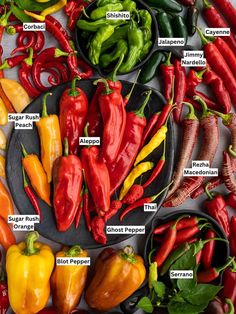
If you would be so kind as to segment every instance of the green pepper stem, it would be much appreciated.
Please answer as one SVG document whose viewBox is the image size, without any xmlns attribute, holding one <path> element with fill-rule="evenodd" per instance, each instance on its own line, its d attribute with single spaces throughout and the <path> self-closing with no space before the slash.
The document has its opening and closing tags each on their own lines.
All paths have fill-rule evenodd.
<svg viewBox="0 0 236 314">
<path fill-rule="evenodd" d="M 164 64 L 164 65 L 169 66 L 171 66 L 172 65 L 170 60 L 171 60 L 172 53 L 170 51 L 167 58 L 167 59 Z"/>
<path fill-rule="evenodd" d="M 89 122 L 87 122 L 84 128 L 84 133 L 85 137 L 88 137 L 89 136 L 88 132 Z"/>
<path fill-rule="evenodd" d="M 231 144 L 228 149 L 229 152 L 231 156 L 235 158 L 236 156 L 236 151 L 234 150 L 233 149 Z"/>
<path fill-rule="evenodd" d="M 124 59 L 124 54 L 123 52 L 120 56 L 120 57 L 111 75 L 111 79 L 114 83 L 116 80 L 117 73 Z"/>
<path fill-rule="evenodd" d="M 1 19 L 0 20 L 0 26 L 5 27 L 6 27 L 8 23 L 8 19 L 12 13 L 12 9 L 11 11 L 10 9 L 8 13 L 4 13 Z"/>
<path fill-rule="evenodd" d="M 29 66 L 32 66 L 33 62 L 33 56 L 34 52 L 32 47 L 31 47 L 27 50 L 29 51 L 29 55 L 25 60 L 24 58 L 24 62 Z"/>
<path fill-rule="evenodd" d="M 226 114 L 224 114 L 220 112 L 210 109 L 209 110 L 210 112 L 220 117 L 221 118 L 224 125 L 227 125 L 231 123 L 232 115 L 232 113 Z"/>
<path fill-rule="evenodd" d="M 132 87 L 130 91 L 125 97 L 125 99 L 129 100 L 132 94 L 137 82 L 139 76 L 141 72 L 141 69 L 139 70 L 138 71 L 134 81 L 132 85 Z"/>
<path fill-rule="evenodd" d="M 6 29 L 7 34 L 11 35 L 15 35 L 16 33 L 16 31 L 14 27 L 10 25 L 10 27 L 9 25 Z"/>
<path fill-rule="evenodd" d="M 140 108 L 135 111 L 134 110 L 135 115 L 139 116 L 140 117 L 145 117 L 144 112 L 146 106 L 150 99 L 150 97 L 152 93 L 152 91 L 150 90 L 146 92 L 144 93 L 146 93 L 146 97 L 143 103 Z"/>
<path fill-rule="evenodd" d="M 235 309 L 234 305 L 231 300 L 232 299 L 227 298 L 226 297 L 225 302 L 228 306 L 228 310 L 226 314 L 234 314 L 235 313 Z"/>
<path fill-rule="evenodd" d="M 207 196 L 209 200 L 213 200 L 214 196 L 213 195 L 209 190 L 208 188 L 210 184 L 210 182 L 208 182 L 205 187 L 204 189 Z"/>
<path fill-rule="evenodd" d="M 51 97 L 52 93 L 49 92 L 47 93 L 43 96 L 43 105 L 42 114 L 42 118 L 46 117 L 48 116 L 47 109 L 47 103 L 46 105 L 47 98 L 50 94 Z"/>
<path fill-rule="evenodd" d="M 203 109 L 201 118 L 204 118 L 212 114 L 213 113 L 209 112 L 206 102 L 200 97 L 195 95 L 193 98 L 194 100 L 198 101 L 201 105 Z"/>
<path fill-rule="evenodd" d="M 81 247 L 78 245 L 76 245 L 72 247 L 67 251 L 66 250 L 65 255 L 68 257 L 75 257 L 79 255 L 82 251 Z"/>
<path fill-rule="evenodd" d="M 61 57 L 62 56 L 67 56 L 70 54 L 66 52 L 65 52 L 58 48 L 56 48 L 54 53 L 54 57 L 57 58 Z"/>
<path fill-rule="evenodd" d="M 220 238 L 214 237 L 216 238 L 212 238 L 205 240 L 203 240 L 202 243 L 204 245 L 209 242 L 212 241 L 220 241 L 228 243 L 228 240 Z"/>
<path fill-rule="evenodd" d="M 173 80 L 171 89 L 172 91 L 171 100 L 170 98 L 169 104 L 172 105 L 173 105 L 175 92 L 175 76 L 173 76 Z"/>
<path fill-rule="evenodd" d="M 37 231 L 34 231 L 27 234 L 25 242 L 26 246 L 23 253 L 28 256 L 34 255 L 38 253 L 39 251 L 39 249 L 35 248 L 34 244 L 35 242 L 39 237 L 39 235 Z"/>
<path fill-rule="evenodd" d="M 105 92 L 104 90 L 103 94 L 106 95 L 110 94 L 114 92 L 113 90 L 109 88 L 109 85 L 106 79 L 104 78 L 100 78 L 102 79 L 99 79 L 93 82 L 94 85 L 97 85 L 99 82 L 104 84 L 105 88 Z"/>
<path fill-rule="evenodd" d="M 172 181 L 158 193 L 150 197 L 150 200 L 153 201 L 159 196 L 167 189 L 169 188 L 169 186 L 173 184 L 173 181 Z"/>
<path fill-rule="evenodd" d="M 132 246 L 128 245 L 122 250 L 122 251 L 120 255 L 120 257 L 132 264 L 135 264 L 137 262 L 134 256 L 134 250 Z"/>
<path fill-rule="evenodd" d="M 157 250 L 155 248 L 153 249 L 149 252 L 148 257 L 149 264 L 153 263 L 152 262 L 152 257 L 153 253 Z"/>
<path fill-rule="evenodd" d="M 207 9 L 211 7 L 212 6 L 207 0 L 203 0 L 204 9 Z"/>
<path fill-rule="evenodd" d="M 202 79 L 204 74 L 208 69 L 206 68 L 200 71 L 196 72 L 195 73 L 195 74 L 198 79 Z"/>
<path fill-rule="evenodd" d="M 69 148 L 68 139 L 66 136 L 64 139 L 64 155 L 66 158 L 69 154 Z"/>
<path fill-rule="evenodd" d="M 203 35 L 203 34 L 200 28 L 198 27 L 196 27 L 197 31 L 199 35 L 203 46 L 209 43 L 211 42 Z"/>
<path fill-rule="evenodd" d="M 209 228 L 213 226 L 211 224 L 207 222 L 207 223 L 200 225 L 199 228 L 201 230 L 206 227 Z"/>
<path fill-rule="evenodd" d="M 85 7 L 83 6 L 82 13 L 87 19 L 91 19 L 90 18 L 86 12 Z"/>
<path fill-rule="evenodd" d="M 228 262 L 224 265 L 220 267 L 215 268 L 215 270 L 218 274 L 219 273 L 225 269 L 233 263 L 234 259 L 234 257 L 231 257 Z"/>
<path fill-rule="evenodd" d="M 28 183 L 26 178 L 25 171 L 22 165 L 22 170 L 23 180 L 23 184 L 24 188 L 28 187 Z"/>
<path fill-rule="evenodd" d="M 9 69 L 10 69 L 10 67 L 7 60 L 3 60 L 5 61 L 1 64 L 0 69 L 0 70 Z"/>
<path fill-rule="evenodd" d="M 27 157 L 28 155 L 28 154 L 23 144 L 21 143 L 22 152 L 24 157 Z"/>
<path fill-rule="evenodd" d="M 76 88 L 76 84 L 78 80 L 79 81 L 81 78 L 78 76 L 76 76 L 72 81 L 71 88 L 68 92 L 68 95 L 72 97 L 76 97 L 81 94 L 80 93 Z"/>
<path fill-rule="evenodd" d="M 174 229 L 176 229 L 178 222 L 184 218 L 188 218 L 190 216 L 186 214 L 184 215 L 182 215 L 177 219 L 172 227 Z"/>
<path fill-rule="evenodd" d="M 195 111 L 193 105 L 191 103 L 187 102 L 183 102 L 185 101 L 181 102 L 189 108 L 189 112 L 188 113 L 185 117 L 185 119 L 192 120 L 198 120 L 197 116 L 195 115 Z"/>
</svg>

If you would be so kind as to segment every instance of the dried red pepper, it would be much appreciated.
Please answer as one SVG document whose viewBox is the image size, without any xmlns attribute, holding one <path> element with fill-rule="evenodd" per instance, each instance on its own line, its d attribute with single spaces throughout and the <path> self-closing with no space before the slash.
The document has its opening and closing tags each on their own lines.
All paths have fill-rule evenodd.
<svg viewBox="0 0 236 314">
<path fill-rule="evenodd" d="M 111 202 L 109 211 L 105 214 L 104 219 L 106 221 L 112 218 L 118 211 L 122 206 L 123 205 L 121 201 L 119 200 L 115 200 L 111 201 Z"/>
</svg>

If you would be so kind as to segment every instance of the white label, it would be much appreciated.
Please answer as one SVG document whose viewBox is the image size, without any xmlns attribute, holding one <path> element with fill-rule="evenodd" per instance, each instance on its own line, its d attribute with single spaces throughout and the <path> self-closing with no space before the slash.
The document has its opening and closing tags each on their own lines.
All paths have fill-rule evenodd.
<svg viewBox="0 0 236 314">
<path fill-rule="evenodd" d="M 199 168 L 195 167 L 197 168 L 185 168 L 183 171 L 183 176 L 186 177 L 195 177 L 199 176 L 210 177 L 218 177 L 218 168 Z"/>
<path fill-rule="evenodd" d="M 24 122 L 15 122 L 14 124 L 14 128 L 17 129 L 25 130 L 26 129 L 33 129 L 33 122 L 26 122 L 28 123 Z"/>
<path fill-rule="evenodd" d="M 45 23 L 37 23 L 39 22 L 34 23 L 28 22 L 30 23 L 23 23 L 23 30 L 26 31 L 46 31 L 46 28 Z"/>
<path fill-rule="evenodd" d="M 198 58 L 196 59 L 203 59 L 204 57 L 204 51 L 199 50 L 193 51 L 185 50 L 184 49 L 183 54 L 184 59 L 188 59 L 192 60 L 192 58 L 194 59 Z"/>
<path fill-rule="evenodd" d="M 14 225 L 13 223 L 13 231 L 34 231 L 34 224 L 28 224 L 24 225 L 15 223 Z"/>
<path fill-rule="evenodd" d="M 158 41 L 158 46 L 184 46 L 185 44 L 185 39 L 183 38 L 160 38 L 159 36 Z"/>
<path fill-rule="evenodd" d="M 198 67 L 200 66 L 205 67 L 206 65 L 206 60 L 205 58 L 201 59 L 183 59 L 182 57 L 181 62 L 181 66 L 186 67 L 190 67 L 188 66 L 194 67 Z"/>
<path fill-rule="evenodd" d="M 69 265 L 78 266 L 90 266 L 90 257 L 86 257 L 82 258 L 80 257 L 57 257 L 56 260 L 56 265 L 59 266 L 65 266 Z"/>
<path fill-rule="evenodd" d="M 79 140 L 79 145 L 83 145 L 88 146 L 92 145 L 93 146 L 99 146 L 100 144 L 100 137 L 80 137 Z"/>
<path fill-rule="evenodd" d="M 192 168 L 198 168 L 200 167 L 209 169 L 210 165 L 209 161 L 205 160 L 202 161 L 194 160 L 192 162 Z"/>
<path fill-rule="evenodd" d="M 40 115 L 37 113 L 20 113 L 22 114 L 17 113 L 15 114 L 9 113 L 8 116 L 8 122 L 14 122 L 14 128 L 17 129 L 33 129 L 33 122 L 35 121 L 39 121 L 40 119 Z"/>
<path fill-rule="evenodd" d="M 157 210 L 157 204 L 155 203 L 145 203 L 144 206 L 144 212 L 156 212 Z"/>
<path fill-rule="evenodd" d="M 205 28 L 205 36 L 230 36 L 230 28 Z"/>
<path fill-rule="evenodd" d="M 8 215 L 8 223 L 14 223 L 12 222 L 19 224 L 29 224 L 40 223 L 40 219 L 39 215 Z"/>
<path fill-rule="evenodd" d="M 193 279 L 193 270 L 176 270 L 174 271 L 170 271 L 170 273 L 169 274 L 171 279 Z"/>
<path fill-rule="evenodd" d="M 106 19 L 109 20 L 130 20 L 130 12 L 128 11 L 121 11 L 117 12 L 109 11 L 110 12 L 106 12 Z"/>
<path fill-rule="evenodd" d="M 106 234 L 145 234 L 145 226 L 107 226 L 106 229 Z"/>
</svg>

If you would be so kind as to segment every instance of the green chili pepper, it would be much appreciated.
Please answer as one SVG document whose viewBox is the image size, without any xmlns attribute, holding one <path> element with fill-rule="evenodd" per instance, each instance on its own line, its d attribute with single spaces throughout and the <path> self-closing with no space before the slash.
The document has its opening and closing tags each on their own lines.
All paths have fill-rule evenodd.
<svg viewBox="0 0 236 314">
<path fill-rule="evenodd" d="M 150 58 L 147 63 L 143 66 L 140 74 L 138 78 L 138 80 L 140 83 L 145 84 L 153 79 L 158 68 L 160 64 L 164 61 L 165 57 L 166 56 L 162 53 L 158 51 L 155 51 Z"/>
<path fill-rule="evenodd" d="M 199 11 L 197 7 L 195 6 L 191 6 L 187 9 L 186 24 L 188 32 L 189 35 L 192 36 L 195 34 L 198 21 L 199 13 Z"/>
<path fill-rule="evenodd" d="M 20 8 L 19 7 L 12 4 L 11 5 L 11 10 L 12 12 L 18 20 L 20 20 L 22 23 L 27 22 L 32 22 L 32 18 L 24 13 L 24 10 Z"/>
<path fill-rule="evenodd" d="M 131 0 L 124 0 L 123 4 L 122 2 L 124 12 L 125 11 L 129 11 L 130 13 L 130 14 L 134 12 L 137 12 L 136 4 L 137 3 Z"/>
<path fill-rule="evenodd" d="M 150 40 L 146 42 L 143 47 L 141 51 L 140 58 L 140 60 L 142 60 L 147 56 L 150 51 L 151 48 L 153 44 L 154 43 Z"/>
<path fill-rule="evenodd" d="M 93 37 L 90 44 L 89 51 L 89 58 L 92 64 L 96 65 L 99 63 L 99 59 L 101 51 L 102 43 L 105 41 L 113 34 L 115 26 L 109 25 L 101 27 L 99 29 Z"/>
<path fill-rule="evenodd" d="M 181 16 L 177 15 L 174 15 L 172 21 L 171 21 L 173 32 L 174 30 L 174 37 L 179 38 L 184 38 L 185 44 L 187 44 L 188 38 L 188 33 L 186 25 L 184 20 Z"/>
<path fill-rule="evenodd" d="M 101 52 L 102 51 L 103 52 L 110 48 L 116 44 L 118 40 L 123 39 L 127 39 L 128 35 L 129 24 L 119 27 L 117 27 L 111 37 L 103 43 Z"/>
<path fill-rule="evenodd" d="M 121 40 L 118 41 L 114 50 L 110 53 L 105 54 L 101 55 L 100 59 L 99 64 L 102 68 L 106 68 L 107 67 L 113 62 L 120 58 L 121 53 L 122 54 L 125 56 L 127 53 L 128 49 L 128 45 L 126 41 L 121 39 Z"/>
<path fill-rule="evenodd" d="M 156 17 L 158 25 L 159 32 L 161 37 L 166 38 L 172 38 L 174 37 L 172 28 L 169 15 L 167 13 L 163 12 L 158 12 L 156 15 Z"/>
<path fill-rule="evenodd" d="M 91 22 L 81 19 L 77 21 L 77 27 L 83 30 L 91 32 L 97 32 L 99 28 L 104 26 L 111 25 L 120 25 L 124 23 L 127 23 L 123 20 L 111 20 L 101 19 L 94 21 Z"/>
<path fill-rule="evenodd" d="M 144 43 L 148 42 L 152 37 L 152 17 L 150 13 L 146 10 L 139 10 L 139 12 L 138 13 L 141 21 L 140 26 L 142 28 L 144 37 Z"/>
<path fill-rule="evenodd" d="M 33 12 L 38 11 L 40 12 L 49 7 L 50 7 L 58 2 L 58 0 L 51 0 L 47 2 L 43 3 L 40 3 L 34 0 L 15 0 L 14 2 L 16 3 L 18 7 L 24 10 L 33 11 Z"/>
<path fill-rule="evenodd" d="M 154 262 L 150 264 L 149 269 L 149 278 L 148 283 L 150 291 L 153 287 L 153 281 L 157 281 L 158 277 L 157 264 L 158 263 Z"/>
<path fill-rule="evenodd" d="M 167 11 L 179 13 L 180 12 L 183 10 L 183 6 L 181 5 L 177 2 L 173 0 L 148 0 L 147 3 L 151 6 L 155 7 L 156 8 L 162 9 Z"/>
<path fill-rule="evenodd" d="M 183 255 L 190 249 L 190 245 L 186 242 L 182 244 L 176 249 L 172 252 L 164 263 L 161 269 L 160 276 L 163 276 L 169 269 L 172 264 Z"/>
<path fill-rule="evenodd" d="M 120 74 L 121 73 L 125 73 L 131 71 L 139 60 L 142 49 L 144 44 L 143 41 L 143 34 L 142 30 L 137 27 L 136 23 L 132 20 L 131 19 L 131 24 L 128 30 L 128 40 L 129 50 L 128 55 L 125 61 L 121 66 L 119 69 Z"/>
<path fill-rule="evenodd" d="M 91 12 L 90 17 L 92 20 L 96 20 L 105 17 L 107 12 L 112 11 L 120 11 L 124 8 L 123 7 L 121 3 L 116 3 L 114 4 L 108 4 L 104 6 L 97 8 Z"/>
<path fill-rule="evenodd" d="M 112 4 L 121 3 L 121 1 L 119 0 L 98 0 L 96 3 L 97 7 L 101 7 L 106 5 L 108 4 Z"/>
</svg>

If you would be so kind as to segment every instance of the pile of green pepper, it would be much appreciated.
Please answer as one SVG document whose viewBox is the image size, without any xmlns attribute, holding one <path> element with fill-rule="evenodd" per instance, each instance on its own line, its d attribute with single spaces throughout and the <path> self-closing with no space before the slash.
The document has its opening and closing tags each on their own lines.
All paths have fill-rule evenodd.
<svg viewBox="0 0 236 314">
<path fill-rule="evenodd" d="M 152 17 L 148 10 L 143 9 L 139 10 L 135 2 L 131 0 L 99 0 L 96 2 L 97 8 L 91 12 L 89 17 L 77 20 L 77 27 L 83 31 L 82 36 L 88 38 L 88 55 L 90 62 L 94 65 L 98 65 L 104 69 L 112 69 L 122 55 L 124 57 L 124 61 L 117 72 L 122 73 L 126 73 L 132 71 L 136 65 L 146 57 L 150 51 L 153 45 L 152 26 Z M 106 12 L 118 12 L 121 11 L 130 11 L 130 20 L 120 19 L 113 19 L 115 20 L 106 19 Z"/>
</svg>

